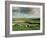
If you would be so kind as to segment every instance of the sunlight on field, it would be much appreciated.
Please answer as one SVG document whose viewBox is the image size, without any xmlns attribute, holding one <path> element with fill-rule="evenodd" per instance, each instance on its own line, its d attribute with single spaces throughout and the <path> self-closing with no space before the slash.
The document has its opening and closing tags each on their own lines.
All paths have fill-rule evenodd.
<svg viewBox="0 0 46 38">
<path fill-rule="evenodd" d="M 13 29 L 11 30 L 16 31 L 28 30 L 40 30 L 40 19 L 39 18 L 37 19 L 25 18 L 14 18 L 12 23 L 13 27 L 12 25 Z"/>
</svg>

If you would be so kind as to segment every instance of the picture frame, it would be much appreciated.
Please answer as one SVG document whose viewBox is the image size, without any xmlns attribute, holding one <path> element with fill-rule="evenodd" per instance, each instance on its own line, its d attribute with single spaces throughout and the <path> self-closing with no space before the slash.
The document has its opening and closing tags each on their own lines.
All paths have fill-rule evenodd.
<svg viewBox="0 0 46 38">
<path fill-rule="evenodd" d="M 20 2 L 20 1 L 5 1 L 5 37 L 32 36 L 32 35 L 44 35 L 45 34 L 45 29 L 44 28 L 45 28 L 45 24 L 44 23 L 45 23 L 45 16 L 44 15 L 45 15 L 45 13 L 44 10 L 46 9 L 44 8 L 45 6 L 44 6 L 44 3 L 40 3 L 40 2 L 23 2 L 22 1 Z M 13 20 L 15 15 L 15 19 L 17 19 L 17 20 L 21 23 L 21 21 L 18 20 L 19 19 L 22 20 L 22 18 L 25 19 L 23 20 L 25 24 L 25 21 L 24 20 L 26 20 L 26 23 L 29 22 L 27 21 L 29 17 L 30 18 L 31 16 L 28 15 L 29 14 L 31 13 L 31 15 L 34 15 L 32 16 L 34 18 L 41 18 L 37 20 L 37 19 L 36 20 L 39 21 L 40 26 L 38 24 L 35 24 L 35 25 L 38 25 L 39 27 L 35 28 L 34 27 L 31 28 L 28 28 L 30 26 L 31 27 L 30 25 L 25 27 L 26 30 L 22 29 L 24 27 L 22 26 L 22 28 L 20 26 L 23 25 L 22 23 L 19 27 L 14 26 Z M 33 12 L 29 12 L 29 10 L 35 10 Z M 35 14 L 36 13 L 35 11 L 37 11 L 38 13 L 37 14 Z M 36 22 L 37 23 L 36 21 L 33 21 L 33 22 Z M 38 12 L 38 9 L 40 12 Z M 21 12 L 21 13 L 18 13 L 18 12 Z M 19 27 L 21 28 L 20 30 Z M 29 9 L 28 11 L 27 9 Z M 16 30 L 16 28 L 18 29 Z M 25 9 L 26 9 L 26 12 Z M 15 12 L 15 13 L 12 13 Z M 12 25 L 13 25 L 13 28 Z M 34 26 L 34 25 L 31 25 Z M 22 9 L 24 9 L 22 10 Z M 16 10 L 18 10 L 16 11 Z M 19 11 L 19 10 L 21 10 Z M 23 13 L 24 12 L 24 14 Z M 24 15 L 22 16 L 22 15 Z M 35 16 L 35 15 L 37 15 Z M 32 21 L 32 19 L 31 20 Z M 18 24 L 18 22 L 17 23 Z M 24 11 L 23 11 L 24 10 Z M 28 13 L 27 12 L 28 12 Z M 20 15 L 19 14 L 20 14 Z M 21 15 L 22 14 L 22 15 Z M 26 15 L 27 14 L 27 15 Z M 35 14 L 35 15 L 34 14 Z M 30 20 L 29 20 L 30 21 Z M 16 22 L 15 22 L 16 23 Z M 13 23 L 13 24 L 12 23 Z M 28 28 L 28 29 L 27 29 Z M 13 30 L 12 30 L 13 29 Z M 18 30 L 19 29 L 19 30 Z M 29 30 L 30 29 L 30 30 Z"/>
</svg>

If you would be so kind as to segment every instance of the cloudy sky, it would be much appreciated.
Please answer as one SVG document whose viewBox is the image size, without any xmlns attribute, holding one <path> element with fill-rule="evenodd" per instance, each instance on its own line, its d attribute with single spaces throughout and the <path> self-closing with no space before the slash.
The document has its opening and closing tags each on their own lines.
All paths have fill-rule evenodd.
<svg viewBox="0 0 46 38">
<path fill-rule="evenodd" d="M 29 7 L 31 8 L 27 7 L 12 7 L 12 14 L 13 18 L 40 18 L 40 8 L 33 8 Z"/>
</svg>

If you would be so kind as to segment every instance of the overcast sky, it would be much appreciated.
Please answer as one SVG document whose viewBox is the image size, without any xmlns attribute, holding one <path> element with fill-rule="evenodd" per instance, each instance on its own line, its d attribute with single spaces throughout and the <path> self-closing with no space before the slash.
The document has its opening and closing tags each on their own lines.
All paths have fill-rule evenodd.
<svg viewBox="0 0 46 38">
<path fill-rule="evenodd" d="M 12 10 L 12 14 L 13 18 L 40 18 L 40 8 L 34 8 L 22 7 L 13 7 Z"/>
</svg>

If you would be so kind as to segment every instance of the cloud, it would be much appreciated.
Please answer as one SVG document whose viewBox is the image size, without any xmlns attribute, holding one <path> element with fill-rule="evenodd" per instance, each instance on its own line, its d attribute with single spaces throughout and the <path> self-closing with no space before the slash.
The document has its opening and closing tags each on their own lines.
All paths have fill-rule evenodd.
<svg viewBox="0 0 46 38">
<path fill-rule="evenodd" d="M 13 8 L 13 13 L 12 11 L 13 18 L 40 18 L 40 8 L 33 8 L 21 7 L 19 8 L 18 6 L 17 8 Z"/>
</svg>

